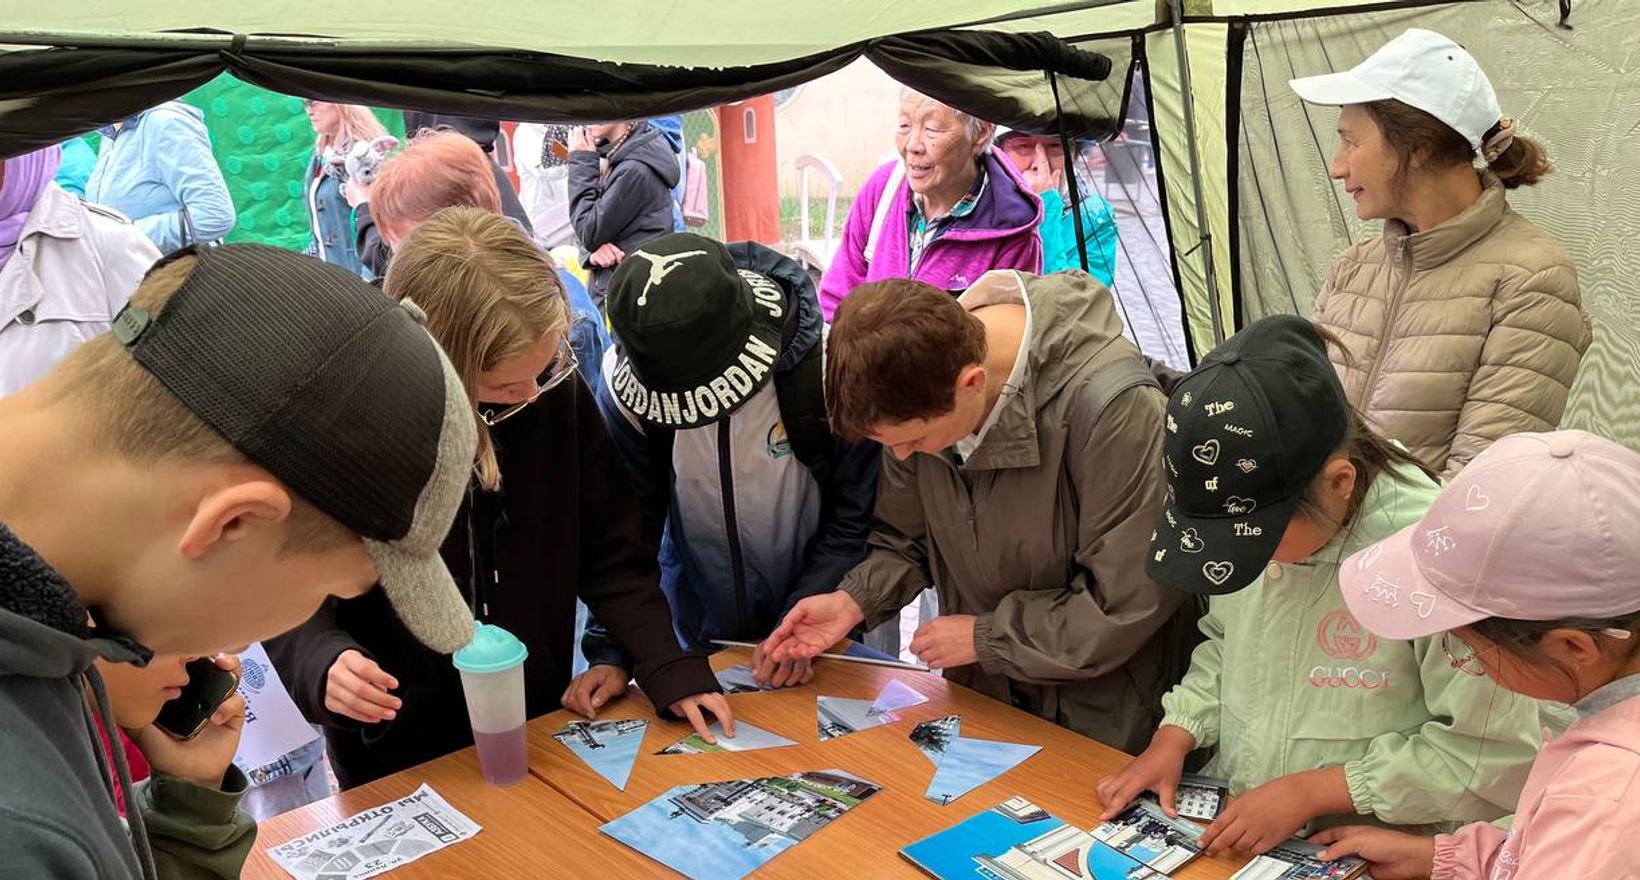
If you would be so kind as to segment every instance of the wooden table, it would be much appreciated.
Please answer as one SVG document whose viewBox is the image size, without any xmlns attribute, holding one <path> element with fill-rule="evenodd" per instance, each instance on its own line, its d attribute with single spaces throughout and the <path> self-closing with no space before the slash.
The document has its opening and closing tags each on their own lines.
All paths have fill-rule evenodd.
<svg viewBox="0 0 1640 880">
<path fill-rule="evenodd" d="M 625 792 L 616 790 L 551 736 L 575 715 L 565 710 L 537 719 L 529 725 L 531 773 L 603 822 L 618 818 L 677 785 L 836 768 L 883 786 L 883 790 L 810 839 L 775 858 L 753 876 L 760 878 L 804 878 L 839 876 L 926 878 L 898 854 L 899 849 L 1019 794 L 1075 826 L 1087 828 L 1098 824 L 1101 809 L 1093 788 L 1098 779 L 1123 767 L 1126 755 L 1053 724 L 950 683 L 938 675 L 849 662 L 819 660 L 812 684 L 796 691 L 735 695 L 729 698 L 736 717 L 797 742 L 797 746 L 741 753 L 665 756 L 653 754 L 692 732 L 686 723 L 659 720 L 647 700 L 638 691 L 604 709 L 599 718 L 645 718 L 651 723 Z M 935 768 L 908 738 L 915 723 L 951 714 L 962 714 L 962 736 L 1042 745 L 1042 750 L 1013 770 L 943 807 L 923 797 Z M 814 695 L 871 699 L 894 677 L 911 686 L 930 701 L 898 713 L 900 722 L 819 743 Z M 1176 880 L 1225 880 L 1246 860 L 1200 859 L 1176 875 Z M 715 655 L 712 666 L 719 669 L 748 661 L 748 652 L 738 648 Z M 677 876 L 657 863 L 649 862 L 652 877 Z"/>
<path fill-rule="evenodd" d="M 438 851 L 383 875 L 397 880 L 509 880 L 513 878 L 584 877 L 592 874 L 575 866 L 596 866 L 599 880 L 648 880 L 658 873 L 652 861 L 600 835 L 599 820 L 533 776 L 516 785 L 498 788 L 485 784 L 472 747 L 262 822 L 253 852 L 241 876 L 255 880 L 291 880 L 264 850 L 412 793 L 424 782 L 483 829 L 474 838 Z"/>
<path fill-rule="evenodd" d="M 925 672 L 821 659 L 813 683 L 799 690 L 730 696 L 736 717 L 798 742 L 796 746 L 743 753 L 661 756 L 654 753 L 691 733 L 686 723 L 659 720 L 638 691 L 604 709 L 599 718 L 645 718 L 651 723 L 625 792 L 616 790 L 551 736 L 575 715 L 561 710 L 529 724 L 531 778 L 502 789 L 486 785 L 470 748 L 263 822 L 244 878 L 289 880 L 264 850 L 430 785 L 448 802 L 484 828 L 477 836 L 389 873 L 393 880 L 424 878 L 487 880 L 564 877 L 630 880 L 679 876 L 599 832 L 599 827 L 679 785 L 838 768 L 882 786 L 883 790 L 808 840 L 775 858 L 752 876 L 762 879 L 819 877 L 926 878 L 898 854 L 899 849 L 1019 794 L 1082 829 L 1097 825 L 1100 810 L 1093 784 L 1126 763 L 1124 754 Z M 961 713 L 963 736 L 1041 745 L 1041 751 L 1006 774 L 942 807 L 923 797 L 935 768 L 907 738 L 916 722 Z M 930 699 L 924 704 L 898 712 L 900 722 L 824 742 L 817 741 L 815 695 L 870 699 L 896 677 Z M 1245 861 L 1201 858 L 1176 875 L 1176 880 L 1225 880 Z M 747 651 L 731 649 L 712 658 L 718 669 L 747 662 Z"/>
</svg>

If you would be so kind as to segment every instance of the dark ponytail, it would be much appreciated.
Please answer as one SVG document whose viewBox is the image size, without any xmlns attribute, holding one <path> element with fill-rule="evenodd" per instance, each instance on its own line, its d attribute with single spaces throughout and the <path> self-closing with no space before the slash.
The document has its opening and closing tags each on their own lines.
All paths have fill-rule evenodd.
<svg viewBox="0 0 1640 880">
<path fill-rule="evenodd" d="M 1420 471 L 1432 482 L 1440 482 L 1436 472 L 1413 454 L 1372 430 L 1358 410 L 1346 403 L 1348 424 L 1345 438 L 1337 453 L 1347 458 L 1355 469 L 1357 478 L 1341 525 L 1353 522 L 1369 488 L 1378 477 L 1386 475 L 1408 482 L 1412 481 L 1400 471 L 1410 468 Z M 1299 505 L 1298 512 L 1313 522 L 1323 522 L 1330 519 L 1320 504 L 1318 481 L 1312 481 Z M 1318 336 L 1330 347 L 1337 350 L 1347 365 L 1353 364 L 1353 357 L 1336 334 L 1323 325 L 1315 324 L 1314 328 Z"/>
<path fill-rule="evenodd" d="M 1598 641 L 1605 630 L 1622 630 L 1631 633 L 1629 643 L 1634 641 L 1634 634 L 1640 627 L 1640 610 L 1629 614 L 1610 618 L 1568 618 L 1546 621 L 1529 621 L 1501 618 L 1487 618 L 1470 625 L 1467 629 L 1489 644 L 1495 646 L 1501 651 L 1531 662 L 1551 662 L 1575 687 L 1577 679 L 1576 671 L 1559 661 L 1548 661 L 1541 651 L 1541 640 L 1553 630 L 1570 629 L 1585 632 Z"/>
</svg>

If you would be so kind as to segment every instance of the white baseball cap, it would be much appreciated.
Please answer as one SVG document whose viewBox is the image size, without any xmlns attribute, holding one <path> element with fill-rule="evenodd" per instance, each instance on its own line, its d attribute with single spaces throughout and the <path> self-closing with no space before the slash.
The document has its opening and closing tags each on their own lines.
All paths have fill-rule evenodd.
<svg viewBox="0 0 1640 880">
<path fill-rule="evenodd" d="M 1473 56 L 1450 38 L 1429 30 L 1412 28 L 1388 43 L 1351 70 L 1291 80 L 1290 85 L 1303 101 L 1315 104 L 1338 106 L 1394 99 L 1428 113 L 1462 135 L 1477 152 L 1501 120 L 1502 112 L 1492 84 Z"/>
</svg>

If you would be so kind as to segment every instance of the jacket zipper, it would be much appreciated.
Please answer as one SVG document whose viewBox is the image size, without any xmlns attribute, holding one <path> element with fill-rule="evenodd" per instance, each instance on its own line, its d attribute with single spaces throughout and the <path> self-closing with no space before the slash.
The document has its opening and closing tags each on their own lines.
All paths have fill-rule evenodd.
<svg viewBox="0 0 1640 880">
<path fill-rule="evenodd" d="M 1402 297 L 1409 286 L 1412 275 L 1412 261 L 1408 241 L 1404 238 L 1400 241 L 1402 278 L 1394 285 L 1386 310 L 1386 319 L 1382 335 L 1387 343 L 1387 332 L 1393 324 Z M 1364 395 L 1360 409 L 1365 410 L 1370 409 L 1376 381 L 1386 354 L 1386 345 L 1381 343 L 1380 347 L 1374 358 L 1363 389 Z"/>
<path fill-rule="evenodd" d="M 738 635 L 748 620 L 748 596 L 742 549 L 738 529 L 733 482 L 730 419 L 724 419 L 718 423 L 718 440 L 719 466 L 724 515 L 724 525 L 728 542 L 736 599 L 736 626 Z"/>
<path fill-rule="evenodd" d="M 466 526 L 469 562 L 468 589 L 469 604 L 475 617 L 482 620 L 487 620 L 489 615 L 486 601 L 480 602 L 480 571 L 482 566 L 478 551 L 478 546 L 476 530 L 477 508 L 478 499 L 476 485 L 470 482 L 467 492 L 467 515 Z M 498 572 L 494 575 L 498 579 Z"/>
<path fill-rule="evenodd" d="M 962 476 L 959 467 L 948 453 L 942 452 L 935 455 L 950 471 L 962 493 L 966 509 L 966 517 L 969 529 L 972 550 L 977 554 L 980 550 L 977 532 L 977 519 L 975 506 L 971 491 Z"/>
</svg>

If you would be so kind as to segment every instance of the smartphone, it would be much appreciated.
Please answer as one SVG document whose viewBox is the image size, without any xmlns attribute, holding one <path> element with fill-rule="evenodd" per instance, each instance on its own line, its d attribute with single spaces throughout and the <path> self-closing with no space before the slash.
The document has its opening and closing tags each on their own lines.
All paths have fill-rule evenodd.
<svg viewBox="0 0 1640 880">
<path fill-rule="evenodd" d="M 191 740 L 201 732 L 217 709 L 235 692 L 239 680 L 236 674 L 219 668 L 213 658 L 199 658 L 185 665 L 190 679 L 180 695 L 164 704 L 154 723 L 160 730 L 179 740 Z"/>
</svg>

